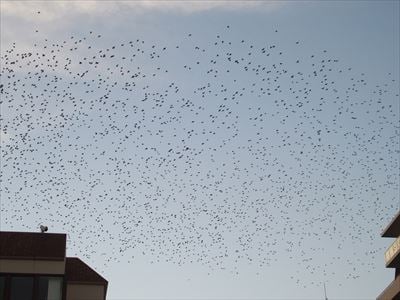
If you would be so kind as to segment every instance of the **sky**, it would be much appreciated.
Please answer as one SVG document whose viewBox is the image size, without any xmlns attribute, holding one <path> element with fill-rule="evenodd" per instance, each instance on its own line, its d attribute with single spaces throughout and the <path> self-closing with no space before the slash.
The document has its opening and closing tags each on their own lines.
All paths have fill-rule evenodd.
<svg viewBox="0 0 400 300">
<path fill-rule="evenodd" d="M 383 253 L 393 241 L 379 237 L 381 232 L 398 210 L 400 202 L 399 73 L 400 1 L 42 1 L 1 1 L 0 38 L 0 144 L 1 148 L 0 227 L 2 231 L 38 231 L 40 223 L 47 225 L 50 232 L 68 233 L 67 256 L 79 256 L 109 281 L 108 299 L 324 299 L 324 283 L 329 299 L 375 299 L 394 277 L 394 271 L 384 267 Z"/>
</svg>

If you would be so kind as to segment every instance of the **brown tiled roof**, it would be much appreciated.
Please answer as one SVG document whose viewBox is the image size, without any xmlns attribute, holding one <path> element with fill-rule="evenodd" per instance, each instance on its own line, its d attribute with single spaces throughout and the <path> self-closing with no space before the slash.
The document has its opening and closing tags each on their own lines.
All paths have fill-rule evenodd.
<svg viewBox="0 0 400 300">
<path fill-rule="evenodd" d="M 400 210 L 392 220 L 388 226 L 384 229 L 381 235 L 383 237 L 391 237 L 398 238 L 396 237 L 400 236 Z"/>
<path fill-rule="evenodd" d="M 96 284 L 103 285 L 107 290 L 108 281 L 100 275 L 81 260 L 75 257 L 66 257 L 66 269 L 65 271 L 66 281 L 71 283 L 75 283 Z"/>
<path fill-rule="evenodd" d="M 66 234 L 44 233 L 14 232 L 0 232 L 0 258 L 7 259 L 32 259 L 55 260 L 64 260 L 66 248 Z"/>
</svg>

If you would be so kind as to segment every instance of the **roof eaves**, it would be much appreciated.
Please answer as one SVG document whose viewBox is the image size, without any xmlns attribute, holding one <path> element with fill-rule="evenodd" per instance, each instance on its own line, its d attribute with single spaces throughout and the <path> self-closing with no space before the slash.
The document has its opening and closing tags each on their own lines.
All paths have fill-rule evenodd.
<svg viewBox="0 0 400 300">
<path fill-rule="evenodd" d="M 393 218 L 391 221 L 382 232 L 381 235 L 381 237 L 395 237 L 397 238 L 400 234 L 400 210 Z"/>
</svg>

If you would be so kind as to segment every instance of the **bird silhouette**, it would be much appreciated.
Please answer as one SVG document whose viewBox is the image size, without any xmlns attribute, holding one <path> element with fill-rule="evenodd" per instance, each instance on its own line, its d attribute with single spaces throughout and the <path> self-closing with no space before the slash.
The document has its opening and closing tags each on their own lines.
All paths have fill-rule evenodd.
<svg viewBox="0 0 400 300">
<path fill-rule="evenodd" d="M 300 285 L 309 284 L 319 285 L 318 276 L 330 274 L 338 263 L 345 263 L 343 279 L 355 279 L 372 265 L 370 257 L 380 256 L 382 251 L 371 241 L 390 207 L 383 190 L 399 190 L 399 137 L 398 84 L 389 73 L 383 83 L 371 82 L 368 76 L 343 63 L 329 50 L 314 49 L 312 53 L 306 51 L 307 41 L 292 40 L 292 47 L 284 48 L 279 44 L 279 31 L 272 28 L 273 41 L 234 37 L 232 26 L 226 25 L 214 35 L 198 38 L 196 34 L 181 32 L 180 42 L 156 41 L 131 38 L 123 41 L 114 41 L 94 31 L 55 40 L 38 40 L 29 52 L 14 44 L 1 53 L 1 222 L 10 229 L 31 218 L 36 225 L 45 218 L 52 230 L 68 232 L 72 237 L 69 246 L 87 257 L 102 256 L 106 265 L 122 260 L 134 261 L 136 257 L 144 257 L 153 263 L 166 262 L 181 265 L 197 263 L 213 270 L 226 269 L 237 274 L 243 262 L 259 268 L 278 263 L 283 254 L 293 261 L 293 281 Z M 316 281 L 304 283 L 302 277 L 304 271 L 315 275 Z M 325 256 L 326 247 L 336 247 L 337 256 Z M 324 256 L 324 264 L 316 260 L 316 256 Z"/>
</svg>

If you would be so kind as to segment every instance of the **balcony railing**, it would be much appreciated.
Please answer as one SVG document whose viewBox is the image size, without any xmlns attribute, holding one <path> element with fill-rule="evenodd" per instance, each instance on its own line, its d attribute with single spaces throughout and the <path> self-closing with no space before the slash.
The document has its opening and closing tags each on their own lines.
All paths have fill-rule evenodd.
<svg viewBox="0 0 400 300">
<path fill-rule="evenodd" d="M 400 237 L 398 237 L 387 250 L 385 253 L 385 259 L 386 267 L 390 267 L 389 268 L 397 266 L 400 260 L 399 256 L 400 250 Z"/>
</svg>

